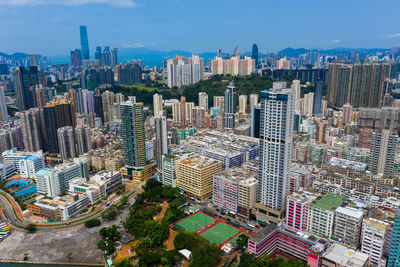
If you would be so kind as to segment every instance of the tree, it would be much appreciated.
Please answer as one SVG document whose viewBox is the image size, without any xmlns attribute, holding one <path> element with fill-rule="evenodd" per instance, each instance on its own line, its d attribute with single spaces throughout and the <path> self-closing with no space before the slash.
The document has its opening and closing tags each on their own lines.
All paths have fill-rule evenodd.
<svg viewBox="0 0 400 267">
<path fill-rule="evenodd" d="M 113 240 L 109 239 L 111 240 L 108 240 L 107 243 L 106 250 L 107 250 L 109 254 L 113 254 L 115 252 L 115 248 L 116 246 Z"/>
<path fill-rule="evenodd" d="M 28 224 L 25 228 L 25 230 L 26 230 L 30 233 L 36 232 L 37 230 L 36 226 L 33 224 L 32 223 Z"/>
<path fill-rule="evenodd" d="M 241 234 L 236 241 L 237 247 L 240 248 L 247 246 L 249 237 L 247 235 L 243 234 Z"/>
<path fill-rule="evenodd" d="M 109 210 L 105 212 L 102 216 L 102 218 L 106 219 L 107 220 L 113 220 L 117 217 L 118 213 L 115 206 L 113 204 L 113 206 L 109 208 Z"/>
<path fill-rule="evenodd" d="M 123 194 L 125 192 L 126 188 L 125 184 L 123 184 L 119 186 L 116 191 L 116 194 L 119 195 Z"/>
<path fill-rule="evenodd" d="M 104 240 L 100 240 L 97 244 L 98 248 L 104 251 L 106 250 L 106 244 Z"/>
<path fill-rule="evenodd" d="M 115 263 L 115 265 L 114 263 L 115 267 L 129 267 L 134 265 L 131 265 L 130 260 L 131 259 L 127 258 L 125 259 L 124 259 Z"/>
<path fill-rule="evenodd" d="M 85 226 L 88 228 L 90 228 L 94 227 L 99 226 L 101 225 L 101 221 L 97 219 L 93 219 L 85 222 Z"/>
<path fill-rule="evenodd" d="M 118 231 L 118 227 L 115 225 L 110 226 L 112 227 L 104 227 L 101 229 L 100 229 L 99 233 L 103 238 L 103 239 L 116 241 L 119 240 L 120 236 L 120 232 Z"/>
</svg>

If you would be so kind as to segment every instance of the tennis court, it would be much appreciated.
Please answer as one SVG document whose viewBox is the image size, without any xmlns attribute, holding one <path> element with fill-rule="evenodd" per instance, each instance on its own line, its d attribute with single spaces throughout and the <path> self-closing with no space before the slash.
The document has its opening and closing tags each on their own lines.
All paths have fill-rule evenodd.
<svg viewBox="0 0 400 267">
<path fill-rule="evenodd" d="M 227 224 L 221 222 L 207 231 L 200 235 L 205 238 L 209 241 L 209 242 L 214 243 L 217 245 L 219 245 L 240 231 L 238 229 Z"/>
<path fill-rule="evenodd" d="M 198 212 L 192 216 L 188 217 L 174 226 L 178 229 L 182 228 L 186 231 L 192 232 L 196 232 L 199 229 L 209 224 L 215 220 L 215 219 L 207 215 L 200 212 Z"/>
</svg>

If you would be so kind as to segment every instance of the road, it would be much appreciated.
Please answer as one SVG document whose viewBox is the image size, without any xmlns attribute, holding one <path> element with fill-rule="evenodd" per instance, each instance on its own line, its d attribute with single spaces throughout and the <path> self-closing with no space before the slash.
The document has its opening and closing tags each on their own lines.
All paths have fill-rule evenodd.
<svg viewBox="0 0 400 267">
<path fill-rule="evenodd" d="M 17 217 L 14 212 L 14 210 L 15 210 L 13 206 L 7 199 L 3 194 L 0 194 L 0 204 L 2 208 L 3 214 L 6 215 L 7 221 L 11 223 L 15 226 L 20 228 L 24 228 L 27 224 L 26 222 L 21 222 Z"/>
<path fill-rule="evenodd" d="M 2 211 L 6 218 L 4 218 L 13 228 L 17 230 L 24 231 L 25 226 L 30 223 L 28 219 L 27 221 L 22 215 L 22 212 L 19 206 L 11 196 L 0 190 L 0 203 Z M 64 222 L 50 224 L 48 223 L 35 223 L 37 230 L 46 232 L 51 231 L 59 231 L 66 230 L 83 225 L 86 221 L 100 217 L 107 209 L 104 204 L 97 207 L 96 210 L 84 217 L 78 218 L 77 219 Z M 130 198 L 129 203 L 135 200 L 134 196 L 144 191 L 142 189 L 129 187 L 125 194 L 120 196 L 113 196 L 106 201 L 112 200 L 113 204 L 117 204 L 121 201 L 122 196 L 135 192 L 128 197 Z"/>
</svg>

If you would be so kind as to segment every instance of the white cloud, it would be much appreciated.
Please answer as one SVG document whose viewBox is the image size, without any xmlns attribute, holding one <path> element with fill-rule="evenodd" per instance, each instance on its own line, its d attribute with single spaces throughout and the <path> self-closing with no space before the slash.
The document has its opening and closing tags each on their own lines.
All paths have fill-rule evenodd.
<svg viewBox="0 0 400 267">
<path fill-rule="evenodd" d="M 400 37 L 400 33 L 394 33 L 392 34 L 385 34 L 384 37 L 387 38 L 395 38 Z"/>
<path fill-rule="evenodd" d="M 339 43 L 341 41 L 336 39 L 334 40 L 332 40 L 331 43 Z"/>
<path fill-rule="evenodd" d="M 141 43 L 122 43 L 122 47 L 125 48 L 140 48 L 145 47 L 145 45 Z"/>
<path fill-rule="evenodd" d="M 134 1 L 130 0 L 0 0 L 0 6 L 27 6 L 50 5 L 54 5 L 75 6 L 91 4 L 106 4 L 111 6 L 122 7 L 135 7 L 138 5 Z"/>
</svg>

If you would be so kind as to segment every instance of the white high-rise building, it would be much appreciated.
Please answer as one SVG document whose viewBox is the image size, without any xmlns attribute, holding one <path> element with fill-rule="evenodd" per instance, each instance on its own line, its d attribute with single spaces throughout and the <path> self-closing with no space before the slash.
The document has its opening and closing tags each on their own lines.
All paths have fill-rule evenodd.
<svg viewBox="0 0 400 267">
<path fill-rule="evenodd" d="M 180 122 L 181 120 L 181 106 L 180 101 L 176 99 L 173 99 L 169 101 L 172 103 L 172 111 L 173 121 L 176 122 Z"/>
<path fill-rule="evenodd" d="M 390 231 L 391 226 L 386 222 L 381 221 L 373 218 L 369 218 L 364 220 L 362 229 L 361 238 L 361 252 L 369 255 L 369 264 L 380 267 L 386 266 L 386 261 L 384 258 L 385 251 L 390 244 L 387 242 Z"/>
<path fill-rule="evenodd" d="M 312 116 L 313 114 L 314 95 L 314 94 L 315 93 L 310 92 L 310 93 L 304 95 L 304 114 L 301 114 L 307 116 Z"/>
<path fill-rule="evenodd" d="M 192 111 L 195 106 L 194 102 L 186 102 L 185 105 L 185 121 L 191 124 L 192 122 Z"/>
<path fill-rule="evenodd" d="M 168 133 L 167 128 L 167 124 L 166 117 L 164 116 L 159 116 L 161 117 L 157 117 L 154 119 L 155 127 L 155 154 L 157 161 L 157 165 L 160 170 L 162 169 L 162 156 L 166 154 L 168 154 L 168 142 L 167 137 Z"/>
<path fill-rule="evenodd" d="M 154 115 L 154 117 L 159 117 L 163 115 L 163 99 L 162 95 L 158 94 L 154 94 L 153 97 Z"/>
<path fill-rule="evenodd" d="M 77 156 L 76 152 L 75 143 L 74 128 L 71 126 L 64 126 L 66 127 L 59 128 L 57 131 L 58 140 L 59 144 L 59 148 L 62 160 L 63 159 L 73 158 Z"/>
<path fill-rule="evenodd" d="M 289 191 L 293 128 L 294 112 L 294 98 L 292 89 L 273 89 L 261 92 L 261 109 L 260 132 L 260 153 L 261 167 L 259 185 L 259 199 L 262 204 L 275 210 L 282 211 L 285 207 L 286 201 L 286 197 Z"/>
<path fill-rule="evenodd" d="M 233 129 L 235 128 L 236 108 L 237 99 L 236 97 L 237 93 L 236 92 L 236 88 L 233 81 L 231 81 L 225 92 L 224 99 L 224 127 L 228 129 Z"/>
<path fill-rule="evenodd" d="M 204 92 L 199 92 L 199 106 L 204 108 L 205 111 L 208 112 L 208 106 L 209 108 L 208 101 L 208 94 Z"/>
<path fill-rule="evenodd" d="M 213 107 L 215 108 L 219 108 L 220 112 L 223 113 L 224 111 L 224 96 L 214 96 L 213 99 Z"/>
<path fill-rule="evenodd" d="M 254 106 L 257 106 L 258 104 L 258 94 L 251 94 L 250 97 L 250 108 Z"/>
<path fill-rule="evenodd" d="M 0 121 L 4 121 L 8 120 L 8 114 L 6 102 L 4 90 L 4 87 L 0 87 Z"/>
<path fill-rule="evenodd" d="M 300 107 L 300 103 L 301 89 L 300 80 L 293 80 L 291 87 L 294 92 L 294 106 L 295 110 L 299 111 Z"/>
<path fill-rule="evenodd" d="M 194 84 L 200 81 L 203 77 L 203 70 L 204 64 L 203 59 L 198 56 L 193 55 L 192 58 L 185 59 L 179 55 L 175 58 L 167 60 L 168 88 L 176 87 L 180 88 L 180 87 Z"/>
<path fill-rule="evenodd" d="M 239 98 L 239 113 L 246 114 L 247 100 L 247 95 L 240 95 Z"/>
</svg>

